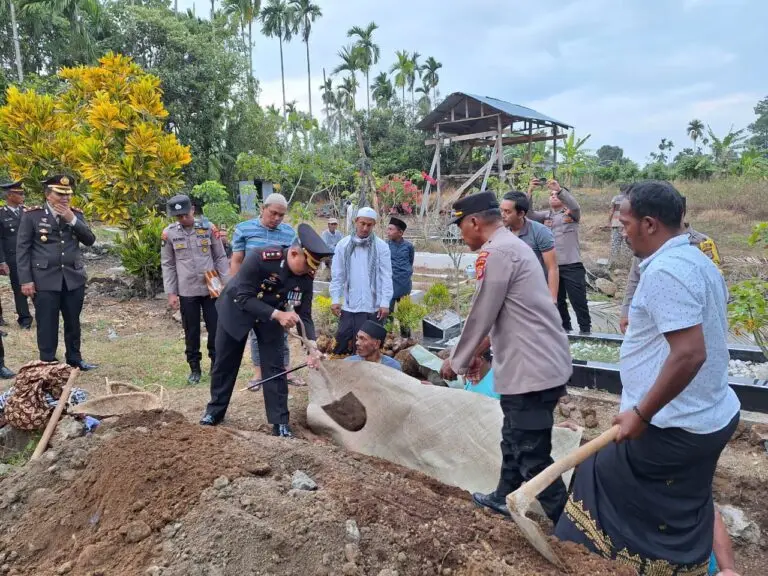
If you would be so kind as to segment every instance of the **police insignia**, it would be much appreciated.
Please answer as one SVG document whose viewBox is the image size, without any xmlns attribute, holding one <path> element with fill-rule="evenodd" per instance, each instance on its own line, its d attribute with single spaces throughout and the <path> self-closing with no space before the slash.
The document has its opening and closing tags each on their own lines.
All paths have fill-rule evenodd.
<svg viewBox="0 0 768 576">
<path fill-rule="evenodd" d="M 481 280 L 484 276 L 485 271 L 486 267 L 486 262 L 489 252 L 485 251 L 481 251 L 478 255 L 475 265 L 476 275 L 477 280 Z"/>
<path fill-rule="evenodd" d="M 268 261 L 277 260 L 281 259 L 283 254 L 281 250 L 263 250 L 262 253 L 262 259 Z"/>
</svg>

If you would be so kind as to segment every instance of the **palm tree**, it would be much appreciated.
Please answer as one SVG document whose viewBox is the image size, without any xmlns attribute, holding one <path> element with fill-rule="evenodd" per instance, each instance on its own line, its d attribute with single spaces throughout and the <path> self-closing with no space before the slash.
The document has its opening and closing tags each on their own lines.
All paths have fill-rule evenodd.
<svg viewBox="0 0 768 576">
<path fill-rule="evenodd" d="M 572 130 L 565 141 L 562 150 L 562 161 L 560 171 L 566 175 L 566 186 L 571 187 L 574 176 L 586 167 L 587 158 L 586 151 L 582 147 L 591 136 L 591 133 L 582 138 L 577 138 L 574 131 Z"/>
<path fill-rule="evenodd" d="M 431 108 L 431 102 L 430 98 L 431 86 L 424 81 L 423 85 L 415 90 L 416 93 L 420 93 L 421 95 L 418 101 L 419 111 L 424 115 L 428 114 Z"/>
<path fill-rule="evenodd" d="M 371 66 L 378 63 L 380 55 L 380 49 L 378 45 L 374 43 L 372 37 L 373 33 L 378 27 L 375 22 L 370 22 L 367 27 L 363 28 L 356 26 L 352 28 L 348 31 L 348 37 L 358 37 L 355 46 L 358 50 L 359 56 L 359 69 L 365 74 L 366 80 L 366 96 L 368 113 L 370 113 L 370 89 L 369 74 Z"/>
<path fill-rule="evenodd" d="M 715 163 L 721 171 L 725 171 L 730 163 L 738 158 L 738 151 L 744 146 L 745 134 L 744 136 L 745 129 L 734 131 L 732 126 L 728 133 L 721 139 L 714 134 L 711 127 L 707 126 L 707 130 L 711 144 L 712 156 Z"/>
<path fill-rule="evenodd" d="M 394 88 L 389 78 L 385 72 L 382 72 L 374 78 L 374 82 L 371 91 L 373 97 L 378 107 L 383 108 L 388 106 L 395 94 Z"/>
<path fill-rule="evenodd" d="M 693 142 L 694 154 L 698 153 L 697 142 L 704 134 L 704 126 L 703 122 L 697 119 L 693 119 L 689 124 L 687 128 L 687 132 L 689 136 Z"/>
<path fill-rule="evenodd" d="M 337 53 L 342 62 L 333 70 L 332 74 L 337 74 L 341 72 L 347 72 L 354 76 L 359 69 L 360 71 L 360 51 L 355 45 L 349 45 L 341 48 Z"/>
<path fill-rule="evenodd" d="M 307 67 L 308 81 L 309 113 L 310 119 L 312 116 L 311 72 L 310 63 L 309 38 L 310 37 L 312 25 L 316 19 L 322 17 L 322 12 L 319 6 L 311 2 L 311 0 L 290 0 L 290 5 L 295 12 L 296 18 L 294 31 L 302 34 L 302 39 L 306 46 Z"/>
<path fill-rule="evenodd" d="M 74 41 L 75 47 L 81 50 L 89 57 L 95 57 L 94 46 L 95 42 L 94 33 L 97 27 L 92 25 L 102 22 L 102 4 L 96 0 L 20 0 L 20 10 L 25 11 L 34 6 L 42 6 L 49 8 L 52 12 L 60 14 L 69 21 Z"/>
<path fill-rule="evenodd" d="M 253 70 L 253 38 L 252 36 L 253 22 L 258 19 L 261 6 L 261 0 L 224 0 L 224 9 L 225 13 L 235 18 L 240 27 L 244 42 L 248 47 L 248 55 L 249 67 L 247 76 L 248 80 L 249 92 L 253 94 L 254 83 Z M 245 30 L 247 26 L 247 41 Z"/>
<path fill-rule="evenodd" d="M 354 113 L 355 107 L 355 97 L 359 84 L 355 76 L 351 75 L 344 78 L 338 89 L 338 93 L 342 96 L 340 103 L 344 109 Z"/>
<path fill-rule="evenodd" d="M 291 41 L 294 28 L 294 10 L 283 0 L 268 0 L 268 2 L 261 12 L 262 28 L 262 33 L 269 37 L 278 37 L 280 48 L 281 76 L 282 84 L 283 116 L 287 120 L 286 103 L 283 49 L 283 41 Z"/>
<path fill-rule="evenodd" d="M 430 56 L 422 67 L 423 76 L 422 77 L 424 84 L 433 89 L 433 101 L 436 106 L 437 102 L 437 93 L 436 88 L 439 82 L 439 76 L 437 72 L 442 67 L 442 63 L 438 62 L 435 58 Z"/>
<path fill-rule="evenodd" d="M 421 55 L 417 52 L 414 52 L 411 57 L 410 61 L 410 65 L 408 77 L 408 83 L 412 98 L 412 105 L 415 105 L 414 92 L 415 85 L 417 74 L 420 79 L 421 77 L 421 68 L 418 61 Z"/>
<path fill-rule="evenodd" d="M 397 61 L 390 67 L 390 73 L 395 73 L 395 86 L 402 89 L 402 104 L 405 105 L 405 88 L 408 83 L 410 74 L 411 74 L 412 62 L 408 51 L 402 50 L 404 51 L 396 51 Z"/>
<path fill-rule="evenodd" d="M 19 37 L 18 28 L 18 24 L 16 19 L 15 4 L 15 0 L 9 0 L 10 15 L 13 39 L 15 56 L 18 78 L 18 82 L 22 83 L 24 79 Z"/>
</svg>

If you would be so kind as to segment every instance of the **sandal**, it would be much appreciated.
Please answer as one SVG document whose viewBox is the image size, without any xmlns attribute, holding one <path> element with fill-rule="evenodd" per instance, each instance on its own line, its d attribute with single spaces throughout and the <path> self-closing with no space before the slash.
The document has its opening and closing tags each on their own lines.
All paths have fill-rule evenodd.
<svg viewBox="0 0 768 576">
<path fill-rule="evenodd" d="M 261 379 L 251 379 L 248 383 L 248 387 L 250 391 L 255 391 L 253 392 L 260 390 L 262 386 L 261 381 Z"/>
<path fill-rule="evenodd" d="M 292 377 L 289 377 L 287 380 L 288 385 L 291 385 L 297 387 L 306 387 L 307 383 L 300 377 L 296 376 Z"/>
</svg>

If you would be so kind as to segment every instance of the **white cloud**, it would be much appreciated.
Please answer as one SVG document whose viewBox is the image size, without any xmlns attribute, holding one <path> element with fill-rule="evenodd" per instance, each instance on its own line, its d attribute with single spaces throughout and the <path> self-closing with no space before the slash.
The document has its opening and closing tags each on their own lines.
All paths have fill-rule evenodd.
<svg viewBox="0 0 768 576">
<path fill-rule="evenodd" d="M 662 65 L 671 68 L 680 68 L 689 70 L 708 69 L 715 67 L 725 66 L 735 61 L 737 57 L 734 53 L 725 50 L 715 46 L 692 45 L 684 48 L 674 53 L 662 61 Z"/>
</svg>

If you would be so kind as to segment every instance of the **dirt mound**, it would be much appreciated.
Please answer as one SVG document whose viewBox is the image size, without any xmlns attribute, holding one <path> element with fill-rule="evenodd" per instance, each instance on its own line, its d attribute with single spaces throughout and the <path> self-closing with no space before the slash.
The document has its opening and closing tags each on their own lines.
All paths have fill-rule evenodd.
<svg viewBox="0 0 768 576">
<path fill-rule="evenodd" d="M 328 576 L 332 574 L 385 576 L 436 575 L 552 575 L 559 574 L 530 548 L 512 523 L 474 508 L 463 493 L 424 476 L 369 457 L 348 453 L 334 446 L 281 439 L 258 433 L 240 433 L 191 425 L 174 413 L 129 415 L 107 425 L 95 436 L 76 440 L 0 482 L 0 562 L 9 562 L 9 574 L 156 575 L 168 576 L 243 575 Z M 588 554 L 581 548 L 554 543 L 573 575 L 630 575 L 632 571 Z M 291 477 L 299 469 L 318 483 L 317 491 L 293 489 Z"/>
</svg>

